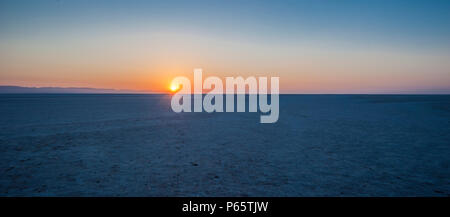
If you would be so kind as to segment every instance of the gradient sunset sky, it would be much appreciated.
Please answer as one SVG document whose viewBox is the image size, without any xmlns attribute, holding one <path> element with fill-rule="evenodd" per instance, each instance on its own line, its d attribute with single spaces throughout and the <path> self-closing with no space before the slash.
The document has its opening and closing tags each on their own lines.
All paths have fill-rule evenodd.
<svg viewBox="0 0 450 217">
<path fill-rule="evenodd" d="M 58 0 L 41 0 L 7 1 L 0 0 L 0 85 L 112 88 L 166 92 L 173 77 L 181 75 L 192 77 L 194 68 L 202 68 L 205 76 L 280 76 L 280 92 L 285 93 L 450 93 L 450 1 L 381 0 L 287 1 L 242 0 L 238 1 L 172 1 Z"/>
</svg>

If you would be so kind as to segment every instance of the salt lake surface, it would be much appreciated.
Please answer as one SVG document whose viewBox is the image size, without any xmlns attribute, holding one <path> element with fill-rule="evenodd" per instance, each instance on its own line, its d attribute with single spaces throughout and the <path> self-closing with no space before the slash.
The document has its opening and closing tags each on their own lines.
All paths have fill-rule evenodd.
<svg viewBox="0 0 450 217">
<path fill-rule="evenodd" d="M 276 124 L 259 124 L 260 113 L 175 113 L 170 110 L 170 95 L 22 94 L 0 94 L 0 196 L 450 196 L 450 95 L 280 95 L 280 118 Z"/>
</svg>

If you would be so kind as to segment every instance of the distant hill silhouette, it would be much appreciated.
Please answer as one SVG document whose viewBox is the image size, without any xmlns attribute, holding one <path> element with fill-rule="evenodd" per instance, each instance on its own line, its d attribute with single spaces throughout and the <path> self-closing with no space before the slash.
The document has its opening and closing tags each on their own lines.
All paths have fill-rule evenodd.
<svg viewBox="0 0 450 217">
<path fill-rule="evenodd" d="M 70 87 L 66 88 L 60 87 L 31 87 L 11 86 L 0 86 L 0 93 L 95 93 L 99 94 L 112 93 L 149 93 L 151 92 L 139 91 L 128 90 L 106 89 L 91 88 L 77 87 Z"/>
</svg>

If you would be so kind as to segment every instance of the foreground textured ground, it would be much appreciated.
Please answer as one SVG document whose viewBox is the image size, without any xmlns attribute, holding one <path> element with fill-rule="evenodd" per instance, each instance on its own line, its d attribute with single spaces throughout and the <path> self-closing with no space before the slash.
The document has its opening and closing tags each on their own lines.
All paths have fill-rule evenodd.
<svg viewBox="0 0 450 217">
<path fill-rule="evenodd" d="M 0 196 L 450 196 L 450 96 L 300 95 L 283 95 L 280 99 L 280 120 L 275 124 L 259 124 L 259 113 L 173 113 L 170 109 L 170 96 L 164 95 L 0 95 Z"/>
</svg>

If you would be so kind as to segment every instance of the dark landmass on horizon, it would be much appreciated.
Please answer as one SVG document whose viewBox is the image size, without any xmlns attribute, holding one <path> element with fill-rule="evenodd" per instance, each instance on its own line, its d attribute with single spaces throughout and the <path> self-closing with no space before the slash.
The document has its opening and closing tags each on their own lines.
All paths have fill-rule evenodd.
<svg viewBox="0 0 450 217">
<path fill-rule="evenodd" d="M 101 94 L 114 93 L 118 93 L 141 94 L 150 94 L 156 92 L 140 91 L 132 90 L 110 89 L 95 88 L 81 87 L 32 87 L 10 86 L 0 86 L 0 93 L 4 94 L 5 93 L 16 93 L 20 94 L 21 93 L 25 94 L 30 93 L 36 93 L 40 94 L 51 93 L 94 93 Z"/>
</svg>

